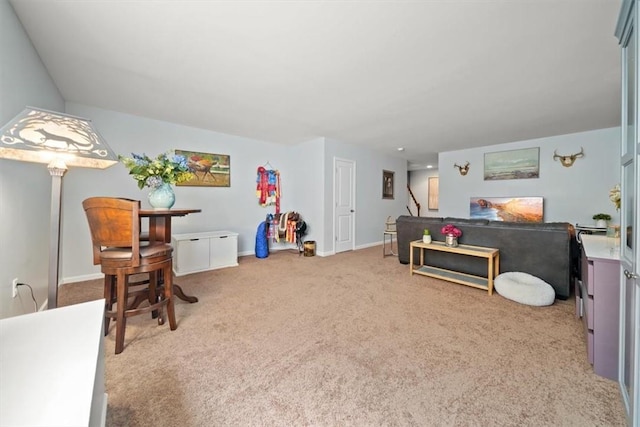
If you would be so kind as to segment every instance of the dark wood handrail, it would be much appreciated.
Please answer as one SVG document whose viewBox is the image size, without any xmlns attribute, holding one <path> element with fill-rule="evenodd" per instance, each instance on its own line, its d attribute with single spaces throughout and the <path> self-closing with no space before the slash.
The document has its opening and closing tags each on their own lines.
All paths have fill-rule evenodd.
<svg viewBox="0 0 640 427">
<path fill-rule="evenodd" d="M 419 202 L 416 199 L 409 185 L 410 184 L 407 184 L 407 188 L 411 197 L 417 208 L 417 216 L 420 216 L 420 210 L 421 206 Z M 411 212 L 411 210 L 408 205 L 407 208 L 412 217 L 413 215 Z"/>
</svg>

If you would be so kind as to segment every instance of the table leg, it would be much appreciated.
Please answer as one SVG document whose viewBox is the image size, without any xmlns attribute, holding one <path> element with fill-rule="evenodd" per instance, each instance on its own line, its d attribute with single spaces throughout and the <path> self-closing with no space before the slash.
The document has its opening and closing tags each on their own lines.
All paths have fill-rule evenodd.
<svg viewBox="0 0 640 427">
<path fill-rule="evenodd" d="M 174 283 L 173 286 L 173 294 L 184 301 L 191 303 L 195 303 L 198 302 L 198 298 L 194 296 L 190 296 L 185 294 L 180 286 Z"/>
<path fill-rule="evenodd" d="M 413 275 L 414 265 L 414 261 L 413 263 L 414 257 L 414 248 L 413 244 L 410 244 L 410 264 L 409 262 L 410 270 L 410 275 Z"/>
<path fill-rule="evenodd" d="M 487 278 L 488 282 L 488 294 L 492 296 L 493 288 L 494 268 L 494 258 L 495 257 L 491 256 L 488 259 L 488 274 Z"/>
<path fill-rule="evenodd" d="M 163 241 L 166 243 L 171 243 L 171 217 L 158 216 L 160 217 L 153 216 L 149 218 L 149 239 L 151 242 L 156 241 Z M 187 295 L 177 283 L 173 283 L 172 290 L 174 295 L 180 299 L 187 302 L 192 303 L 198 302 L 198 297 Z"/>
<path fill-rule="evenodd" d="M 183 290 L 179 285 L 174 282 L 173 281 L 172 287 L 173 295 L 184 301 L 191 303 L 195 303 L 198 302 L 198 298 L 194 296 L 192 296 L 185 294 Z M 164 279 L 162 275 L 162 271 L 159 273 L 161 274 L 160 281 L 162 283 L 164 283 Z"/>
</svg>

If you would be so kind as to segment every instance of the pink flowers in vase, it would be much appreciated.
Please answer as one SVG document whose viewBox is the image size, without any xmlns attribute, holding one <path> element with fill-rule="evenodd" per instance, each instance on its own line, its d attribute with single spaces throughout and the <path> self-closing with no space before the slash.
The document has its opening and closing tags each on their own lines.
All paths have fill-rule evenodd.
<svg viewBox="0 0 640 427">
<path fill-rule="evenodd" d="M 444 235 L 450 235 L 455 237 L 458 238 L 462 235 L 462 231 L 458 228 L 456 227 L 452 224 L 447 224 L 441 229 L 441 233 Z"/>
</svg>

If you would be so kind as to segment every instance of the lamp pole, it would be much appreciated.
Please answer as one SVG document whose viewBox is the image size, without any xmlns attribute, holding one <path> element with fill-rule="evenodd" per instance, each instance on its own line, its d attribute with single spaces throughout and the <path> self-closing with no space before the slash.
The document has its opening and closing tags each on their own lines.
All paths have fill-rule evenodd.
<svg viewBox="0 0 640 427">
<path fill-rule="evenodd" d="M 52 178 L 51 198 L 49 255 L 48 290 L 48 300 L 47 309 L 57 308 L 58 285 L 59 277 L 59 260 L 61 201 L 62 178 L 68 168 L 62 160 L 56 159 L 51 162 L 47 167 Z"/>
</svg>

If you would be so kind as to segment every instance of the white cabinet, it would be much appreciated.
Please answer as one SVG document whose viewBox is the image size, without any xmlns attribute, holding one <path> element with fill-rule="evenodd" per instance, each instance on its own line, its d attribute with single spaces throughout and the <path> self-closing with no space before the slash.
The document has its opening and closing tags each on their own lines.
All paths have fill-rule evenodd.
<svg viewBox="0 0 640 427">
<path fill-rule="evenodd" d="M 578 283 L 580 291 L 576 293 L 576 300 L 579 310 L 577 314 L 582 316 L 587 342 L 587 353 L 589 362 L 593 365 L 595 373 L 613 380 L 618 380 L 618 375 L 620 276 L 619 245 L 614 238 L 596 235 L 582 235 L 581 279 Z M 580 308 L 580 299 L 582 303 Z"/>
<path fill-rule="evenodd" d="M 238 265 L 237 258 L 237 242 L 238 234 L 230 231 L 210 231 L 208 232 L 203 232 L 183 234 L 176 234 L 172 236 L 172 244 L 174 249 L 173 260 L 173 267 L 175 275 L 178 276 L 197 272 Z"/>
</svg>

